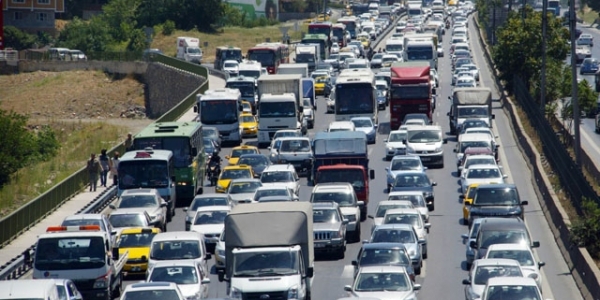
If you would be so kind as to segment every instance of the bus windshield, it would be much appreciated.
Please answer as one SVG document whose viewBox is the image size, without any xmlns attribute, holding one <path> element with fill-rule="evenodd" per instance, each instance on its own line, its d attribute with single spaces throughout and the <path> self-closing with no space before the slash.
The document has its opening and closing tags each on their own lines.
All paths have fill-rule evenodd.
<svg viewBox="0 0 600 300">
<path fill-rule="evenodd" d="M 154 160 L 144 159 L 146 160 L 132 161 L 124 160 L 120 161 L 118 168 L 119 176 L 119 189 L 148 188 L 167 188 L 169 185 L 169 171 L 168 162 L 164 160 Z"/>
<path fill-rule="evenodd" d="M 36 256 L 34 262 L 36 269 L 42 271 L 65 270 L 90 269 L 99 268 L 105 265 L 105 245 L 102 237 L 98 236 L 91 236 L 87 237 L 75 237 L 49 238 L 39 239 L 35 254 Z"/>
<path fill-rule="evenodd" d="M 241 50 L 233 49 L 229 49 L 231 50 L 225 50 L 221 52 L 221 58 L 223 61 L 228 60 L 232 60 L 241 61 L 242 59 L 242 57 Z"/>
<path fill-rule="evenodd" d="M 336 114 L 342 115 L 347 114 L 355 114 L 374 113 L 374 97 L 375 93 L 372 84 L 363 84 L 341 85 L 342 84 L 336 86 L 336 91 L 335 106 Z"/>
<path fill-rule="evenodd" d="M 268 66 L 270 67 L 275 66 L 275 55 L 273 51 L 271 50 L 249 50 L 248 53 L 248 59 L 260 62 L 263 67 L 267 67 Z"/>
<path fill-rule="evenodd" d="M 238 103 L 237 99 L 235 100 L 201 100 L 200 116 L 200 120 L 202 124 L 210 125 L 221 124 L 233 124 L 238 122 Z"/>
<path fill-rule="evenodd" d="M 323 34 L 327 36 L 329 36 L 329 35 L 331 31 L 330 27 L 322 26 L 313 26 L 309 25 L 309 30 L 308 28 L 309 34 Z"/>
<path fill-rule="evenodd" d="M 251 77 L 256 79 L 256 78 L 260 77 L 261 73 L 261 71 L 259 70 L 239 70 L 239 75 L 242 76 Z M 243 92 L 242 93 L 243 95 Z"/>
<path fill-rule="evenodd" d="M 429 60 L 433 59 L 433 47 L 430 45 L 426 46 L 408 46 L 406 52 L 407 50 L 407 57 L 409 61 L 420 60 Z"/>
<path fill-rule="evenodd" d="M 255 87 L 254 82 L 227 82 L 226 85 L 227 88 L 238 89 L 239 89 L 242 95 L 242 97 L 253 97 L 255 92 Z"/>
<path fill-rule="evenodd" d="M 192 163 L 190 139 L 187 137 L 150 137 L 146 138 L 134 138 L 134 148 L 137 150 L 142 150 L 150 147 L 157 150 L 168 150 L 172 151 L 175 157 L 174 164 L 176 168 L 188 167 Z"/>
<path fill-rule="evenodd" d="M 267 102 L 262 103 L 261 101 L 260 105 L 259 114 L 260 117 L 274 118 L 283 117 L 292 117 L 296 115 L 296 107 L 294 102 L 275 102 L 271 103 Z"/>
</svg>

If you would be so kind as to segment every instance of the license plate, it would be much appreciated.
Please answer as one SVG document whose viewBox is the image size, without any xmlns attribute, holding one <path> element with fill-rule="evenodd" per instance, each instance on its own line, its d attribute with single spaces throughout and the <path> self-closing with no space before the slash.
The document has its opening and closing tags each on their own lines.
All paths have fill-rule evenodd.
<svg viewBox="0 0 600 300">
<path fill-rule="evenodd" d="M 317 248 L 323 248 L 327 245 L 323 244 L 314 244 L 314 247 Z"/>
<path fill-rule="evenodd" d="M 141 267 L 132 267 L 131 270 L 133 272 L 137 272 L 141 271 Z"/>
<path fill-rule="evenodd" d="M 429 157 L 421 157 L 421 160 L 424 161 L 431 161 L 431 158 Z"/>
</svg>

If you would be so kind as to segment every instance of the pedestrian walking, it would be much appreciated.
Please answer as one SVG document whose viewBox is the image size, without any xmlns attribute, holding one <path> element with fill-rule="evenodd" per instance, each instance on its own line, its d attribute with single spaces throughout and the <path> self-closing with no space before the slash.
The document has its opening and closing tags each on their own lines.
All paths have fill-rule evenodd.
<svg viewBox="0 0 600 300">
<path fill-rule="evenodd" d="M 111 158 L 111 175 L 113 179 L 113 185 L 115 185 L 115 187 L 118 183 L 118 174 L 119 156 L 119 152 L 115 152 L 113 158 Z"/>
<path fill-rule="evenodd" d="M 133 133 L 129 132 L 125 141 L 124 140 L 125 152 L 133 150 L 133 139 L 132 134 Z"/>
<path fill-rule="evenodd" d="M 100 163 L 96 159 L 96 154 L 92 153 L 89 160 L 87 162 L 87 168 L 89 176 L 90 184 L 90 192 L 92 191 L 96 191 L 97 181 L 99 173 L 101 169 Z"/>
<path fill-rule="evenodd" d="M 108 151 L 106 149 L 102 149 L 99 157 L 99 161 L 101 168 L 100 176 L 101 186 L 106 187 L 107 187 L 107 179 L 108 173 L 110 169 L 110 159 L 106 152 Z"/>
</svg>

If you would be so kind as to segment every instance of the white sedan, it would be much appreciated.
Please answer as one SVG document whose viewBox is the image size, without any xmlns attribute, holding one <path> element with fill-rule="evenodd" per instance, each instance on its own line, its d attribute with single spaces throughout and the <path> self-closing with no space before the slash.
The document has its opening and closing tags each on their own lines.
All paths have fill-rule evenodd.
<svg viewBox="0 0 600 300">
<path fill-rule="evenodd" d="M 462 178 L 471 166 L 480 165 L 490 165 L 494 166 L 498 165 L 493 155 L 481 154 L 477 154 L 475 155 L 469 155 L 463 160 L 463 164 L 458 167 L 459 170 Z"/>
<path fill-rule="evenodd" d="M 468 171 L 465 171 L 460 180 L 461 180 L 462 193 L 464 194 L 469 186 L 474 183 L 483 184 L 504 184 L 506 180 L 503 180 L 509 176 L 503 174 L 499 166 L 495 165 L 474 165 L 469 167 Z"/>
<path fill-rule="evenodd" d="M 391 192 L 391 187 L 394 185 L 397 175 L 408 172 L 424 172 L 427 168 L 423 166 L 422 162 L 419 156 L 413 155 L 397 155 L 399 156 L 394 156 L 390 163 L 389 167 L 385 168 L 387 175 L 387 185 Z"/>
<path fill-rule="evenodd" d="M 407 130 L 394 130 L 390 132 L 390 133 L 387 139 L 384 140 L 385 146 L 385 156 L 386 160 L 391 160 L 394 156 L 399 155 L 406 155 L 406 146 L 405 141 L 407 138 Z"/>
<path fill-rule="evenodd" d="M 361 298 L 365 297 L 374 298 L 382 300 L 413 299 L 417 299 L 415 291 L 420 289 L 422 285 L 413 283 L 404 266 L 369 266 L 360 268 L 353 284 L 345 286 L 344 290 L 348 292 L 350 297 L 357 297 Z"/>
<path fill-rule="evenodd" d="M 487 283 L 488 279 L 496 277 L 525 277 L 524 273 L 518 261 L 511 259 L 481 259 L 474 261 L 470 270 L 468 279 L 463 280 L 463 284 L 465 284 L 465 299 L 470 300 L 479 299 Z"/>
<path fill-rule="evenodd" d="M 525 277 L 529 277 L 534 279 L 541 289 L 542 281 L 541 267 L 545 265 L 545 262 L 535 260 L 535 257 L 530 247 L 524 244 L 492 244 L 488 249 L 484 258 L 488 259 L 493 258 L 501 258 L 517 260 L 521 266 Z"/>
</svg>

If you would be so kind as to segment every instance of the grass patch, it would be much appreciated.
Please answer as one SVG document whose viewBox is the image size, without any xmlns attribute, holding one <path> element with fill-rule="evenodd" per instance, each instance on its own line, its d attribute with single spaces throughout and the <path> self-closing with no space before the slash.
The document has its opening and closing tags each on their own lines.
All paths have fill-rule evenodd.
<svg viewBox="0 0 600 300">
<path fill-rule="evenodd" d="M 265 42 L 267 38 L 271 38 L 271 42 L 280 42 L 282 37 L 279 27 L 285 26 L 290 28 L 288 32 L 292 41 L 301 39 L 302 32 L 308 33 L 308 24 L 298 20 L 300 24 L 299 31 L 294 31 L 294 23 L 289 22 L 271 26 L 251 28 L 231 27 L 222 28 L 219 32 L 210 34 L 199 32 L 195 30 L 187 31 L 176 30 L 172 34 L 167 36 L 158 31 L 152 42 L 151 48 L 157 48 L 161 50 L 168 56 L 176 56 L 176 43 L 177 37 L 182 36 L 196 37 L 200 40 L 202 51 L 203 49 L 203 62 L 213 62 L 215 57 L 215 48 L 221 46 L 232 46 L 241 47 L 243 54 L 250 48 L 261 42 Z M 206 41 L 208 46 L 203 46 Z"/>
<path fill-rule="evenodd" d="M 120 142 L 127 132 L 128 128 L 100 122 L 94 123 L 79 121 L 50 121 L 43 124 L 33 124 L 29 126 L 48 125 L 54 130 L 61 146 L 57 156 L 48 161 L 23 168 L 12 175 L 11 182 L 0 190 L 0 217 L 2 217 L 38 196 L 50 188 L 82 168 L 92 152 L 99 153 L 102 148 L 109 149 Z"/>
</svg>

